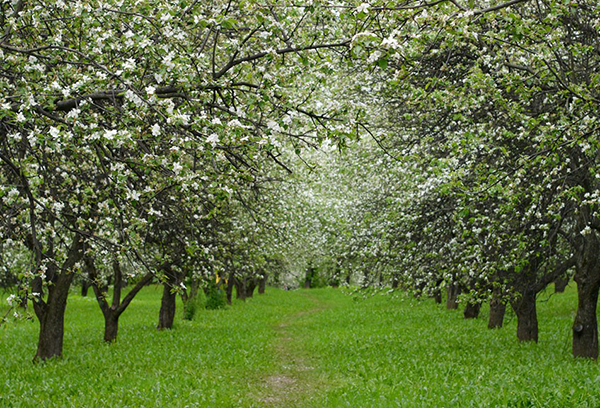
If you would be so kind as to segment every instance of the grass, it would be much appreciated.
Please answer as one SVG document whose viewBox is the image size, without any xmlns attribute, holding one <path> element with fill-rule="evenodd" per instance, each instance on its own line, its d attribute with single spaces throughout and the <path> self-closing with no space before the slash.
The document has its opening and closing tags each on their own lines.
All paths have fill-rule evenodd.
<svg viewBox="0 0 600 408">
<path fill-rule="evenodd" d="M 518 407 L 600 407 L 600 369 L 597 363 L 573 360 L 570 354 L 570 332 L 576 300 L 572 287 L 564 294 L 544 297 L 539 303 L 540 344 L 519 344 L 516 339 L 516 318 L 508 316 L 504 329 L 490 331 L 486 327 L 487 309 L 482 310 L 479 320 L 465 321 L 459 311 L 448 311 L 431 300 L 417 300 L 401 293 L 360 297 L 348 295 L 333 289 L 304 290 L 288 292 L 275 289 L 224 310 L 200 310 L 194 321 L 177 320 L 174 330 L 159 332 L 155 330 L 160 302 L 160 288 L 148 287 L 141 292 L 121 318 L 117 344 L 107 345 L 102 342 L 103 319 L 94 299 L 72 295 L 67 308 L 64 359 L 37 365 L 30 363 L 36 348 L 38 323 L 27 321 L 10 322 L 0 327 L 0 407 L 163 407 L 256 407 L 275 406 L 316 407 L 482 407 L 495 406 Z M 284 385 L 278 389 L 268 380 L 274 378 Z M 271 394 L 278 394 L 277 398 L 264 398 Z"/>
</svg>

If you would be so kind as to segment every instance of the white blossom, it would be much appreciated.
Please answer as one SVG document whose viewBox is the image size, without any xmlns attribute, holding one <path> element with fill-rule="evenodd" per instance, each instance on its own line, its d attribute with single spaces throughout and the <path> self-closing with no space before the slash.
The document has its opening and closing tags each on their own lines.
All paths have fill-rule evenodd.
<svg viewBox="0 0 600 408">
<path fill-rule="evenodd" d="M 207 137 L 206 142 L 210 144 L 214 147 L 219 143 L 219 136 L 215 133 L 214 133 Z"/>
</svg>

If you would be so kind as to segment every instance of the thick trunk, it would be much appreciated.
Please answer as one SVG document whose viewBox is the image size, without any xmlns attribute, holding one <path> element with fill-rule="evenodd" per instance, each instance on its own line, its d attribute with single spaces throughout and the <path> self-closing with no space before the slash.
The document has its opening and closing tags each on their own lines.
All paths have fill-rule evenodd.
<svg viewBox="0 0 600 408">
<path fill-rule="evenodd" d="M 447 288 L 447 300 L 446 305 L 447 309 L 456 309 L 458 308 L 458 304 L 457 300 L 459 292 L 458 286 L 454 284 L 450 284 Z"/>
<path fill-rule="evenodd" d="M 519 299 L 511 303 L 517 317 L 517 339 L 522 342 L 529 341 L 538 342 L 538 325 L 536 303 L 536 295 L 534 291 L 528 290 L 524 290 Z"/>
<path fill-rule="evenodd" d="M 116 342 L 118 331 L 118 325 L 119 315 L 113 310 L 109 310 L 105 315 L 105 320 L 104 341 L 109 343 Z"/>
<path fill-rule="evenodd" d="M 263 275 L 261 279 L 259 281 L 258 292 L 259 294 L 263 294 L 265 293 L 266 285 L 268 277 L 266 273 L 263 273 Z"/>
<path fill-rule="evenodd" d="M 580 357 L 597 359 L 599 351 L 598 340 L 597 313 L 596 313 L 598 298 L 598 284 L 590 284 L 587 282 L 577 282 L 578 292 L 578 306 L 575 320 L 573 326 L 573 340 L 572 351 L 574 357 Z"/>
<path fill-rule="evenodd" d="M 494 294 L 490 302 L 490 310 L 488 324 L 488 329 L 500 328 L 502 327 L 506 309 L 506 304 L 498 294 Z"/>
<path fill-rule="evenodd" d="M 593 231 L 580 245 L 580 249 L 576 255 L 576 271 L 574 279 L 577 284 L 578 298 L 578 304 L 577 311 L 573 327 L 573 343 L 572 348 L 573 356 L 586 358 L 597 359 L 599 354 L 597 312 L 596 313 L 600 286 L 600 240 Z"/>
<path fill-rule="evenodd" d="M 48 297 L 45 302 L 40 299 L 34 302 L 34 310 L 40 322 L 40 328 L 37 351 L 34 357 L 34 362 L 62 356 L 64 332 L 64 316 L 70 287 L 74 278 L 74 274 L 72 269 L 76 263 L 80 261 L 83 255 L 83 241 L 80 236 L 76 236 L 69 250 L 67 258 L 62 267 L 63 272 L 57 274 L 52 285 L 49 286 L 48 293 Z"/>
<path fill-rule="evenodd" d="M 71 282 L 63 282 L 60 287 L 56 283 L 52 288 L 52 292 L 60 291 L 65 293 L 58 294 L 51 299 L 49 299 L 44 311 L 43 316 L 40 320 L 40 328 L 37 351 L 33 361 L 44 360 L 51 358 L 62 356 L 64 332 L 64 315 L 66 308 L 68 289 Z"/>
<path fill-rule="evenodd" d="M 569 277 L 566 275 L 564 275 L 556 279 L 554 283 L 555 293 L 563 293 L 565 290 L 569 282 Z"/>
<path fill-rule="evenodd" d="M 478 318 L 481 307 L 481 302 L 479 301 L 470 301 L 465 305 L 464 314 L 463 312 L 465 320 L 466 319 L 473 319 Z"/>
</svg>

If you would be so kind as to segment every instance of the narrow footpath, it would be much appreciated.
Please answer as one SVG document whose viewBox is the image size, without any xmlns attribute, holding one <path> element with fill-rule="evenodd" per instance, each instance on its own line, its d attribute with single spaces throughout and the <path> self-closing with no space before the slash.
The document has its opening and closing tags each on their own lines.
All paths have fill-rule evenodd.
<svg viewBox="0 0 600 408">
<path fill-rule="evenodd" d="M 324 388 L 324 384 L 318 381 L 315 374 L 315 369 L 312 365 L 308 356 L 302 355 L 302 351 L 298 346 L 302 341 L 302 337 L 292 337 L 291 329 L 300 323 L 307 317 L 323 311 L 329 306 L 307 293 L 301 294 L 311 300 L 312 306 L 305 310 L 283 317 L 279 323 L 274 326 L 277 335 L 273 347 L 273 351 L 276 355 L 276 359 L 280 362 L 280 369 L 277 373 L 264 377 L 262 397 L 258 399 L 261 406 L 270 407 L 298 407 L 300 402 L 304 402 L 313 395 L 317 394 Z"/>
</svg>

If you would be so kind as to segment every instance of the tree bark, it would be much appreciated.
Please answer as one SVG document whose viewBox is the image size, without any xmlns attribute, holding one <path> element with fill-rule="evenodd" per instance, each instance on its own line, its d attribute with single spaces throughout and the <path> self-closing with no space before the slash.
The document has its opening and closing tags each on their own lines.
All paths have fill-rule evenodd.
<svg viewBox="0 0 600 408">
<path fill-rule="evenodd" d="M 574 357 L 579 357 L 590 358 L 596 360 L 598 357 L 598 337 L 597 316 L 596 312 L 598 299 L 598 286 L 584 282 L 578 283 L 578 306 L 575 320 L 573 326 L 573 338 L 572 351 Z"/>
<path fill-rule="evenodd" d="M 464 312 L 463 314 L 465 319 L 474 319 L 478 317 L 482 305 L 481 301 L 469 301 L 465 306 Z"/>
<path fill-rule="evenodd" d="M 163 284 L 163 293 L 161 301 L 161 307 L 159 313 L 159 322 L 157 328 L 158 330 L 171 329 L 173 326 L 176 310 L 176 293 L 173 289 L 177 286 L 177 280 L 174 272 L 169 265 L 163 265 L 162 268 L 166 275 L 167 279 Z"/>
<path fill-rule="evenodd" d="M 83 297 L 87 297 L 89 286 L 90 288 L 90 285 L 87 279 L 87 277 L 86 277 L 82 280 L 81 291 L 81 296 Z"/>
<path fill-rule="evenodd" d="M 55 357 L 61 357 L 63 349 L 64 329 L 64 316 L 70 287 L 73 281 L 75 275 L 72 269 L 82 258 L 84 242 L 80 235 L 76 235 L 74 238 L 68 253 L 67 258 L 62 266 L 61 271 L 57 272 L 52 285 L 49 286 L 47 300 L 43 301 L 39 296 L 34 302 L 34 310 L 40 323 L 40 328 L 37 351 L 34 357 L 34 362 L 46 360 Z"/>
<path fill-rule="evenodd" d="M 573 337 L 572 352 L 574 357 L 590 358 L 596 360 L 599 354 L 597 312 L 596 313 L 600 286 L 600 240 L 593 231 L 580 245 L 580 249 L 576 255 L 576 270 L 574 279 L 577 284 L 578 300 L 577 312 L 573 326 Z"/>
<path fill-rule="evenodd" d="M 245 279 L 241 279 L 235 278 L 234 280 L 234 284 L 236 288 L 236 299 L 242 300 L 245 301 L 246 297 Z"/>
<path fill-rule="evenodd" d="M 255 278 L 250 278 L 252 279 L 248 279 L 246 283 L 246 297 L 248 298 L 252 298 L 254 293 L 254 291 L 257 285 L 257 282 Z"/>
<path fill-rule="evenodd" d="M 153 275 L 148 273 L 133 287 L 121 302 L 122 273 L 119 263 L 115 260 L 113 263 L 113 271 L 115 275 L 115 285 L 113 289 L 112 307 L 106 299 L 106 290 L 109 288 L 100 288 L 96 281 L 97 273 L 93 259 L 90 257 L 86 256 L 85 261 L 92 287 L 98 304 L 103 314 L 105 320 L 104 341 L 110 343 L 115 342 L 118 334 L 118 327 L 120 315 L 123 313 L 137 294 L 147 283 L 152 281 Z"/>
<path fill-rule="evenodd" d="M 517 339 L 522 342 L 529 341 L 538 342 L 538 325 L 536 303 L 536 291 L 526 290 L 521 293 L 521 297 L 517 300 L 511 303 L 517 317 Z"/>
<path fill-rule="evenodd" d="M 490 301 L 490 310 L 488 324 L 488 329 L 500 328 L 502 327 L 506 309 L 506 304 L 497 293 L 493 295 Z"/>
<path fill-rule="evenodd" d="M 163 286 L 163 293 L 161 303 L 161 307 L 159 313 L 159 322 L 157 328 L 159 330 L 167 329 L 171 329 L 173 326 L 176 309 L 176 293 L 172 291 L 172 287 L 166 283 Z"/>
<path fill-rule="evenodd" d="M 447 309 L 456 309 L 458 308 L 458 304 L 457 299 L 459 293 L 459 289 L 457 285 L 455 284 L 450 284 L 447 288 L 447 300 L 446 305 Z"/>
<path fill-rule="evenodd" d="M 230 273 L 228 281 L 227 280 L 226 293 L 227 302 L 230 306 L 232 303 L 232 299 L 235 277 L 233 273 Z"/>
<path fill-rule="evenodd" d="M 442 293 L 440 288 L 438 287 L 436 287 L 433 292 L 433 298 L 436 304 L 441 304 L 442 302 Z"/>
<path fill-rule="evenodd" d="M 556 293 L 563 293 L 565 290 L 569 282 L 569 277 L 566 275 L 564 275 L 555 280 L 554 284 L 555 292 Z"/>
<path fill-rule="evenodd" d="M 259 294 L 264 294 L 265 292 L 268 275 L 265 273 L 263 273 L 263 275 L 259 282 L 258 291 Z"/>
<path fill-rule="evenodd" d="M 118 325 L 119 315 L 112 313 L 105 315 L 105 317 L 104 342 L 111 343 L 116 341 L 118 332 Z"/>
</svg>

